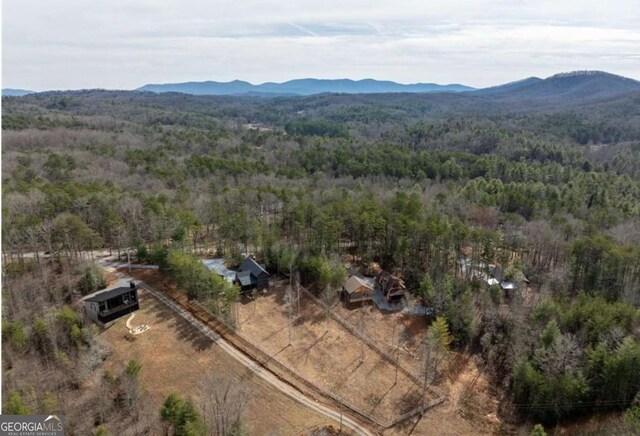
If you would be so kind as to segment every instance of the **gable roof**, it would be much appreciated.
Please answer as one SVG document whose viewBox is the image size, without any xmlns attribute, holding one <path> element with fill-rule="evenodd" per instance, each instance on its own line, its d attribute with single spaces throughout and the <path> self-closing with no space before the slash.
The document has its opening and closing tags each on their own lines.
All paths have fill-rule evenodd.
<svg viewBox="0 0 640 436">
<path fill-rule="evenodd" d="M 367 282 L 360 278 L 354 275 L 353 275 L 347 279 L 344 284 L 343 287 L 347 293 L 351 294 L 361 287 L 365 287 L 368 290 L 372 291 L 373 289 Z"/>
<path fill-rule="evenodd" d="M 405 289 L 404 281 L 398 277 L 392 275 L 385 271 L 381 271 L 376 278 L 378 282 L 384 289 L 388 290 L 393 288 L 397 288 L 396 291 Z"/>
<path fill-rule="evenodd" d="M 217 274 L 222 277 L 229 282 L 233 282 L 236 275 L 236 271 L 227 268 L 224 263 L 224 259 L 202 259 L 203 264 L 211 271 Z"/>
<path fill-rule="evenodd" d="M 490 267 L 490 273 L 493 277 L 499 281 L 502 281 L 504 277 L 503 274 L 503 270 L 501 266 L 497 265 L 493 267 Z"/>
<path fill-rule="evenodd" d="M 249 286 L 249 285 L 257 283 L 257 279 L 255 275 L 250 271 L 246 270 L 247 271 L 241 271 L 236 274 L 236 279 L 240 282 L 242 286 Z"/>
<path fill-rule="evenodd" d="M 125 287 L 119 287 L 117 288 L 98 293 L 90 297 L 85 299 L 84 301 L 95 302 L 103 302 L 119 296 L 129 292 L 137 288 Z"/>
<path fill-rule="evenodd" d="M 514 283 L 507 281 L 502 281 L 500 285 L 501 285 L 502 289 L 507 290 L 512 290 L 516 289 L 516 285 Z"/>
<path fill-rule="evenodd" d="M 251 257 L 247 256 L 240 266 L 239 269 L 240 272 L 248 271 L 253 274 L 256 278 L 263 274 L 268 274 L 268 272 Z"/>
</svg>

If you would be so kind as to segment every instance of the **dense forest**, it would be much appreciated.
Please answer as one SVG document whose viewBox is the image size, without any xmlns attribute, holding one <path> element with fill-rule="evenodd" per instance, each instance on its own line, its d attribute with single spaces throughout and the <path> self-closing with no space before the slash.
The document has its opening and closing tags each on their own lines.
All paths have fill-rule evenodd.
<svg viewBox="0 0 640 436">
<path fill-rule="evenodd" d="M 65 364 L 48 351 L 43 314 L 24 302 L 25 277 L 38 268 L 38 253 L 47 252 L 57 267 L 71 275 L 92 249 L 135 250 L 139 257 L 177 263 L 190 262 L 176 253 L 207 250 L 235 259 L 243 252 L 252 252 L 273 270 L 290 271 L 295 265 L 304 283 L 317 290 L 323 289 L 344 257 L 363 267 L 373 261 L 403 277 L 409 290 L 446 321 L 455 347 L 481 355 L 498 385 L 510 394 L 500 409 L 509 418 L 550 424 L 598 411 L 624 411 L 639 423 L 640 373 L 640 96 L 634 94 L 593 102 L 529 107 L 458 95 L 323 95 L 308 97 L 209 97 L 131 92 L 82 91 L 3 98 L 2 245 L 4 258 L 3 345 L 5 366 L 27 352 L 40 353 L 50 367 Z M 74 355 L 97 354 L 94 336 L 65 306 L 64 280 L 36 299 L 59 308 L 53 320 L 64 348 Z M 509 279 L 530 281 L 529 292 L 502 293 L 467 271 L 491 264 L 502 265 Z M 4 404 L 29 402 L 35 410 L 45 399 L 33 399 L 18 386 L 5 384 Z M 212 285 L 221 289 L 223 309 L 238 295 L 218 282 Z M 203 292 L 193 285 L 193 297 Z"/>
</svg>

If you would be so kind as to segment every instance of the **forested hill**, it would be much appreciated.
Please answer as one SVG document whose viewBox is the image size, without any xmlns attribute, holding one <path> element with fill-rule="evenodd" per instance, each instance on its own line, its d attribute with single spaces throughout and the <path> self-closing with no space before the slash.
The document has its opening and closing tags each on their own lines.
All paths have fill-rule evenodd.
<svg viewBox="0 0 640 436">
<path fill-rule="evenodd" d="M 533 77 L 520 81 L 500 86 L 476 91 L 475 93 L 496 98 L 517 101 L 545 100 L 549 101 L 560 100 L 568 100 L 573 102 L 586 99 L 599 99 L 617 96 L 630 92 L 640 92 L 640 82 L 635 80 L 599 71 L 576 71 L 576 72 L 556 74 L 544 80 Z"/>
<path fill-rule="evenodd" d="M 473 93 L 324 95 L 270 98 L 101 91 L 55 92 L 3 98 L 2 221 L 3 252 L 13 261 L 4 274 L 16 283 L 35 266 L 27 253 L 49 251 L 51 261 L 69 268 L 84 250 L 133 248 L 141 258 L 162 259 L 170 250 L 187 251 L 199 246 L 236 259 L 243 252 L 253 252 L 272 272 L 296 268 L 304 284 L 314 291 L 326 288 L 331 271 L 343 269 L 346 258 L 362 269 L 374 261 L 403 278 L 412 299 L 432 308 L 447 334 L 441 348 L 474 353 L 497 392 L 499 421 L 516 427 L 527 420 L 551 425 L 590 414 L 626 411 L 631 418 L 640 416 L 640 408 L 632 409 L 640 387 L 640 92 L 627 90 L 610 95 L 595 95 L 515 100 Z M 22 356 L 29 343 L 37 344 L 43 321 L 15 302 L 2 314 L 11 327 L 3 331 L 3 355 Z M 507 293 L 468 270 L 501 264 L 506 278 L 522 284 L 522 292 Z M 44 400 L 14 384 L 12 396 L 35 407 Z M 20 287 L 8 289 L 9 301 L 19 302 Z M 45 304 L 31 305 L 43 318 L 50 308 Z M 68 371 L 67 359 L 46 361 Z M 53 294 L 47 286 L 38 297 L 47 302 Z M 619 434 L 633 434 L 621 419 Z"/>
</svg>

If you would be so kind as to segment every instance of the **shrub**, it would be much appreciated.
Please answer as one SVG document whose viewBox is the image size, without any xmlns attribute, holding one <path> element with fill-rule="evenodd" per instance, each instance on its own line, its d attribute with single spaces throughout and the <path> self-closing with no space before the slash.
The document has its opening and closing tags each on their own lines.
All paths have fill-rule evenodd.
<svg viewBox="0 0 640 436">
<path fill-rule="evenodd" d="M 32 322 L 31 335 L 31 339 L 34 343 L 35 347 L 43 354 L 47 354 L 50 352 L 51 338 L 48 324 L 44 319 L 39 317 L 35 317 Z"/>
<path fill-rule="evenodd" d="M 161 416 L 162 420 L 168 423 L 173 429 L 174 436 L 187 436 L 200 434 L 204 434 L 204 426 L 203 421 L 194 404 L 190 399 L 185 400 L 175 393 L 171 393 L 165 400 L 161 409 Z"/>
<path fill-rule="evenodd" d="M 626 423 L 635 428 L 640 429 L 640 405 L 635 405 L 626 410 L 624 414 L 624 419 Z"/>
<path fill-rule="evenodd" d="M 82 275 L 79 280 L 78 285 L 80 292 L 85 295 L 92 293 L 105 288 L 107 284 L 106 280 L 102 272 L 97 266 L 92 264 L 85 268 Z"/>
<path fill-rule="evenodd" d="M 544 427 L 540 424 L 536 424 L 533 428 L 531 434 L 530 432 L 530 436 L 546 436 L 547 434 L 544 429 Z"/>
<path fill-rule="evenodd" d="M 131 359 L 128 363 L 126 368 L 125 371 L 128 375 L 134 378 L 138 376 L 142 367 L 142 365 L 136 360 L 135 359 Z"/>
<path fill-rule="evenodd" d="M 2 324 L 2 337 L 5 342 L 10 344 L 15 350 L 20 351 L 25 351 L 27 347 L 28 338 L 25 332 L 24 327 L 21 321 L 4 321 Z"/>
<path fill-rule="evenodd" d="M 31 413 L 31 411 L 23 401 L 21 395 L 17 392 L 12 392 L 9 396 L 2 409 L 3 414 L 12 415 L 27 415 Z"/>
<path fill-rule="evenodd" d="M 4 271 L 7 278 L 16 278 L 21 276 L 36 269 L 37 264 L 35 260 L 26 260 L 22 261 L 16 261 L 7 263 L 4 267 Z"/>
</svg>

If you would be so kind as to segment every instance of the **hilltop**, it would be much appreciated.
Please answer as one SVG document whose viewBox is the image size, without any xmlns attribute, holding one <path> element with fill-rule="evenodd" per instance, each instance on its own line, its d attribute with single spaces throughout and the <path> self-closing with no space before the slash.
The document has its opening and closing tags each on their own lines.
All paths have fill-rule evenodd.
<svg viewBox="0 0 640 436">
<path fill-rule="evenodd" d="M 605 98 L 629 92 L 640 91 L 640 82 L 629 78 L 600 71 L 576 71 L 556 74 L 544 79 L 533 77 L 499 86 L 476 91 L 475 94 L 507 99 L 544 99 L 557 98 L 562 99 Z"/>
</svg>

